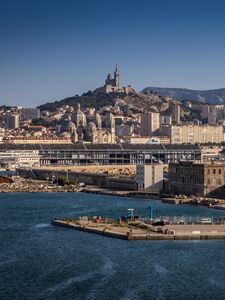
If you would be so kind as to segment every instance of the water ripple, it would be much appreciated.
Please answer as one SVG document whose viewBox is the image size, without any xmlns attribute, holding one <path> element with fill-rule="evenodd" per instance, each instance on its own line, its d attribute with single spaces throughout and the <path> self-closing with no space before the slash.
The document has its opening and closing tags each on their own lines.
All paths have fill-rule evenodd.
<svg viewBox="0 0 225 300">
<path fill-rule="evenodd" d="M 61 291 L 62 290 L 67 288 L 75 283 L 80 283 L 90 279 L 94 278 L 97 273 L 96 271 L 92 271 L 94 272 L 89 272 L 85 274 L 78 276 L 76 276 L 68 278 L 62 282 L 52 287 L 48 288 L 45 292 L 45 293 L 49 294 Z"/>
</svg>

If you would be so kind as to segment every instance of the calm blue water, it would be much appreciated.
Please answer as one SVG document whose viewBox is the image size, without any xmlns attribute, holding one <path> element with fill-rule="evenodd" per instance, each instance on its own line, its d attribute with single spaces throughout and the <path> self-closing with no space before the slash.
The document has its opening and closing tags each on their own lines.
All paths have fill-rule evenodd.
<svg viewBox="0 0 225 300">
<path fill-rule="evenodd" d="M 117 217 L 126 212 L 129 207 L 135 208 L 137 213 L 147 217 L 147 208 L 150 203 L 154 203 L 155 211 L 160 215 L 225 216 L 225 212 L 207 209 L 203 207 L 179 206 L 164 204 L 158 201 L 149 201 L 137 199 L 111 197 L 86 194 L 0 194 L 0 299 L 104 299 L 220 299 L 225 299 L 225 241 L 125 241 L 81 232 L 50 225 L 51 219 L 55 217 L 63 217 L 83 215 L 100 215 Z"/>
</svg>

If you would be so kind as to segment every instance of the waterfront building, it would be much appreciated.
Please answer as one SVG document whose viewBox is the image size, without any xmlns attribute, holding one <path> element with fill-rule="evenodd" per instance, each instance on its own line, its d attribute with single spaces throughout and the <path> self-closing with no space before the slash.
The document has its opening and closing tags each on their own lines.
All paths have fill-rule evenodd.
<svg viewBox="0 0 225 300">
<path fill-rule="evenodd" d="M 165 163 L 176 162 L 182 159 L 185 160 L 201 160 L 201 148 L 197 145 L 185 145 L 173 147 L 173 145 L 157 145 L 153 144 L 139 145 L 117 144 L 86 144 L 78 143 L 80 144 L 62 145 L 41 145 L 39 152 L 41 156 L 40 161 L 41 165 L 64 165 L 68 164 L 75 165 L 107 165 L 116 164 L 120 165 L 150 163 L 160 161 Z"/>
<path fill-rule="evenodd" d="M 21 151 L 16 147 L 9 147 L 10 150 L 6 150 L 1 147 L 0 150 L 0 166 L 5 167 L 13 168 L 18 167 L 36 167 L 40 166 L 40 159 L 39 150 L 35 149 L 26 149 L 26 148 Z"/>
<path fill-rule="evenodd" d="M 169 163 L 169 172 L 168 176 L 169 180 L 169 192 L 180 194 L 192 195 L 201 196 L 224 197 L 225 191 L 225 164 L 217 163 L 204 163 L 184 162 L 185 161 L 177 163 Z"/>
<path fill-rule="evenodd" d="M 158 192 L 163 190 L 163 165 L 161 164 L 138 164 L 136 167 L 136 173 L 137 189 L 140 190 L 151 191 Z"/>
<path fill-rule="evenodd" d="M 24 144 L 2 143 L 0 146 L 0 159 L 3 163 L 6 155 L 10 155 L 15 158 L 15 152 L 22 155 L 23 151 L 38 151 L 40 158 L 40 166 L 53 166 L 58 165 L 62 166 L 73 165 L 124 165 L 149 164 L 153 162 L 162 162 L 164 163 L 177 162 L 181 160 L 194 160 L 201 161 L 202 158 L 201 149 L 198 145 L 176 145 L 167 144 L 169 145 L 151 144 L 138 145 L 128 144 L 104 144 L 62 143 L 55 144 L 51 143 L 30 143 Z"/>
</svg>

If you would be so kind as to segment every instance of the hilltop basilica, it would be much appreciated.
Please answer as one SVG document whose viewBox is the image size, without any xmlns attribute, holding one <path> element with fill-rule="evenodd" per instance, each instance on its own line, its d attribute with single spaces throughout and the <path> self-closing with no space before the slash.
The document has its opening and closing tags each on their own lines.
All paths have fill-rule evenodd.
<svg viewBox="0 0 225 300">
<path fill-rule="evenodd" d="M 70 108 L 70 111 L 61 119 L 58 132 L 63 137 L 71 138 L 72 142 L 83 141 L 85 142 L 105 144 L 114 144 L 116 139 L 115 120 L 113 114 L 109 111 L 105 114 L 101 115 L 94 109 L 86 109 L 85 112 L 82 111 L 79 103 L 77 103 L 76 109 Z M 121 86 L 120 81 L 120 74 L 119 69 L 117 64 L 114 73 L 114 77 L 109 73 L 105 81 L 105 85 L 95 90 L 94 93 L 124 93 L 128 94 L 134 92 L 133 88 L 129 85 L 124 87 Z"/>
<path fill-rule="evenodd" d="M 114 72 L 114 76 L 113 78 L 111 74 L 108 74 L 106 80 L 105 79 L 105 84 L 104 86 L 97 89 L 93 92 L 100 93 L 115 93 L 113 92 L 120 93 L 124 93 L 128 94 L 132 92 L 135 92 L 131 85 L 130 85 L 123 87 L 121 86 L 120 81 L 120 74 L 119 69 L 117 64 Z"/>
</svg>

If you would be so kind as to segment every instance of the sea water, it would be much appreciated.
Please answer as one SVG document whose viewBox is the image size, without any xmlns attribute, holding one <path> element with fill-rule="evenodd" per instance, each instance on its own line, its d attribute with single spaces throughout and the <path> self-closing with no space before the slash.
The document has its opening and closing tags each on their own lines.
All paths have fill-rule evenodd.
<svg viewBox="0 0 225 300">
<path fill-rule="evenodd" d="M 148 205 L 153 205 L 155 215 L 174 216 L 225 217 L 225 211 L 219 211 L 198 206 L 164 204 L 156 200 L 147 200 L 106 196 L 78 193 L 58 193 L 42 194 L 22 193 L 20 194 L 0 194 L 0 299 L 61 299 L 182 299 L 225 299 L 225 241 L 221 240 L 187 241 L 129 241 L 106 237 L 51 225 L 51 220 L 56 217 L 74 217 L 86 215 L 91 216 L 98 215 L 117 218 L 126 213 L 128 208 L 135 208 L 135 213 L 143 217 L 148 217 Z"/>
</svg>

